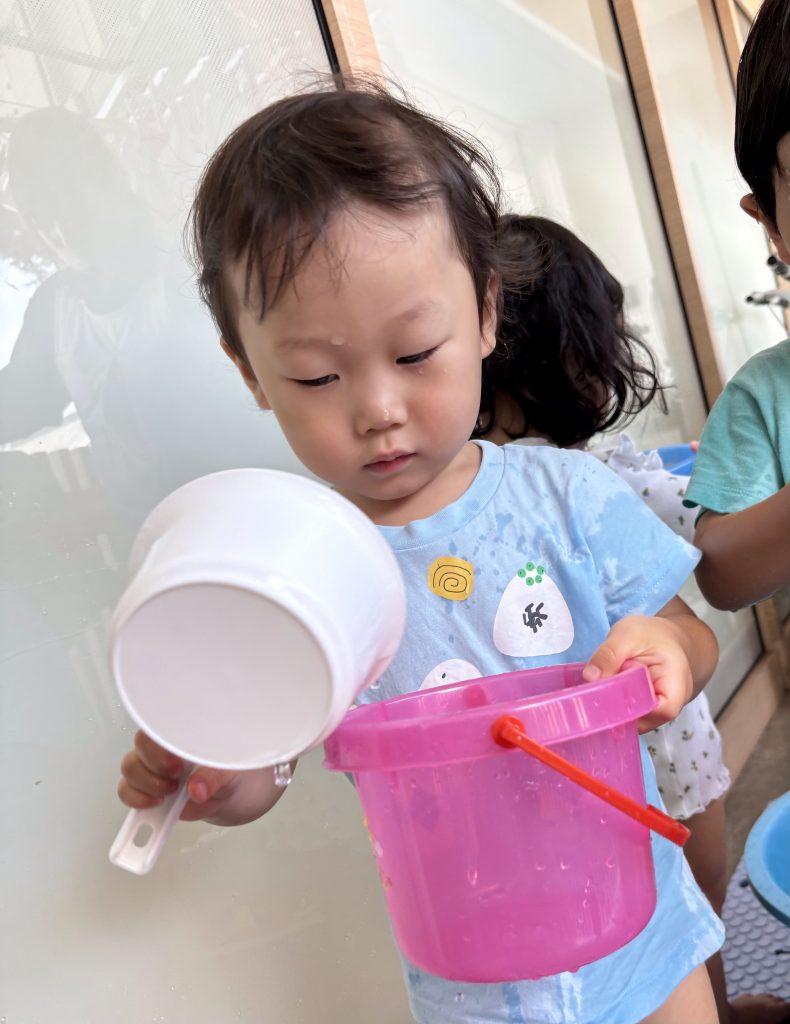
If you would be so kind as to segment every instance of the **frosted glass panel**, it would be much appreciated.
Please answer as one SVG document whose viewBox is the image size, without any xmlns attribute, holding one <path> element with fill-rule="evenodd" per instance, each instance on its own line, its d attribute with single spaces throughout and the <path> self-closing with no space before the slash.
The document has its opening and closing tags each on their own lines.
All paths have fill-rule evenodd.
<svg viewBox="0 0 790 1024">
<path fill-rule="evenodd" d="M 686 222 L 712 325 L 717 352 L 725 378 L 729 378 L 750 356 L 788 336 L 785 324 L 776 307 L 753 306 L 744 302 L 748 292 L 774 289 L 776 283 L 766 264 L 768 250 L 763 230 L 739 209 L 739 198 L 749 190 L 739 175 L 733 152 L 735 102 L 729 71 L 711 6 L 692 0 L 639 0 L 637 7 L 645 31 Z"/>
<path fill-rule="evenodd" d="M 597 252 L 624 287 L 627 313 L 660 358 L 662 379 L 671 385 L 668 417 L 650 407 L 628 430 L 641 447 L 685 442 L 699 436 L 706 413 L 638 124 L 609 7 L 605 0 L 423 0 L 368 0 L 372 25 L 384 67 L 426 106 L 479 136 L 491 149 L 500 165 L 512 210 L 552 217 L 574 230 Z M 720 667 L 707 689 L 715 712 L 721 708 L 759 655 L 761 646 L 751 612 L 733 614 L 710 610 L 692 579 L 682 595 L 716 630 L 721 650 Z M 663 3 L 645 4 L 663 10 Z"/>
<path fill-rule="evenodd" d="M 407 1019 L 397 958 L 354 790 L 345 780 L 322 771 L 318 753 L 305 759 L 290 792 L 269 820 L 236 830 L 180 824 L 152 875 L 141 880 L 110 866 L 106 853 L 125 813 L 115 794 L 120 760 L 133 734 L 107 673 L 107 621 L 124 582 L 127 545 L 141 518 L 157 499 L 190 477 L 238 464 L 299 468 L 272 420 L 258 411 L 218 346 L 215 329 L 198 302 L 181 249 L 181 232 L 197 174 L 221 139 L 246 116 L 329 67 L 310 0 L 8 0 L 0 3 L 4 48 L 0 60 L 0 691 L 0 803 L 3 809 L 0 947 L 0 1019 L 11 1024 L 210 1024 L 374 1021 L 397 1024 Z"/>
</svg>

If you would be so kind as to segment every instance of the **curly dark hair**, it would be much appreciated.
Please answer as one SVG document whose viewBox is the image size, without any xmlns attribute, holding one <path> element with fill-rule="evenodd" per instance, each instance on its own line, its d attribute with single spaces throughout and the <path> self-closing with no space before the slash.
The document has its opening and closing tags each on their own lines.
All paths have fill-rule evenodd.
<svg viewBox="0 0 790 1024">
<path fill-rule="evenodd" d="M 192 255 L 198 271 L 200 291 L 229 347 L 242 359 L 246 359 L 236 325 L 238 302 L 253 303 L 261 320 L 297 274 L 316 241 L 324 237 L 332 216 L 357 203 L 397 212 L 438 201 L 444 205 L 457 249 L 472 276 L 481 317 L 490 278 L 509 283 L 526 280 L 523 265 L 505 266 L 497 237 L 501 192 L 496 167 L 488 151 L 471 136 L 438 120 L 374 81 L 349 77 L 321 82 L 317 88 L 276 101 L 240 125 L 212 156 L 202 176 L 187 228 Z M 235 297 L 227 275 L 228 267 L 241 260 L 246 272 L 245 294 Z"/>
<path fill-rule="evenodd" d="M 504 293 L 504 308 L 494 352 L 484 361 L 480 416 L 474 437 L 486 436 L 497 424 L 497 396 L 506 393 L 515 401 L 523 418 L 523 428 L 517 433 L 507 432 L 513 440 L 533 432 L 547 437 L 562 448 L 586 441 L 596 433 L 627 424 L 657 396 L 666 411 L 655 358 L 647 344 L 626 325 L 623 312 L 624 298 L 622 287 L 593 252 L 571 231 L 548 219 L 535 216 L 506 215 L 499 222 L 500 247 L 506 264 L 520 260 L 527 270 L 528 283 Z"/>
</svg>

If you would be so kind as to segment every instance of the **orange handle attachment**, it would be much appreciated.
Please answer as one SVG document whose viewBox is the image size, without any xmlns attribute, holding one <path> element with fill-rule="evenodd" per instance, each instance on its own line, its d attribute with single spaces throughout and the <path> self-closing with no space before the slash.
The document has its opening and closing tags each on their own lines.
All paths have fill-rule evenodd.
<svg viewBox="0 0 790 1024">
<path fill-rule="evenodd" d="M 690 836 L 689 829 L 653 805 L 643 805 L 617 790 L 605 784 L 590 774 L 526 735 L 522 721 L 514 716 L 502 716 L 493 723 L 492 732 L 494 740 L 503 747 L 518 747 L 643 825 L 682 847 Z"/>
</svg>

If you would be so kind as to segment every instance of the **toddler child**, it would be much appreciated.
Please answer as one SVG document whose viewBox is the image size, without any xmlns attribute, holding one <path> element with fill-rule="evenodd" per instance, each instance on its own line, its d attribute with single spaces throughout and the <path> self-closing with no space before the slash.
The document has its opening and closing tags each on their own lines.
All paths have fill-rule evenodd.
<svg viewBox="0 0 790 1024">
<path fill-rule="evenodd" d="M 479 414 L 482 360 L 494 350 L 500 293 L 514 282 L 498 247 L 499 188 L 491 161 L 474 141 L 382 90 L 345 83 L 343 89 L 307 93 L 280 100 L 242 124 L 210 159 L 195 200 L 192 227 L 201 289 L 232 359 L 261 409 L 272 409 L 299 459 L 376 522 L 398 558 L 409 596 L 405 638 L 391 666 L 361 700 L 389 698 L 441 680 L 442 666 L 474 665 L 484 675 L 562 662 L 585 661 L 588 682 L 616 673 L 627 658 L 647 666 L 660 701 L 643 728 L 672 719 L 709 677 L 716 663 L 715 637 L 676 595 L 698 555 L 663 525 L 613 473 L 583 452 L 469 441 Z M 407 963 L 405 973 L 414 1018 L 422 1024 L 460 1022 L 713 1024 L 718 1018 L 704 963 L 722 943 L 722 927 L 691 875 L 680 848 L 653 837 L 658 897 L 655 912 L 643 931 L 620 950 L 571 974 L 507 984 L 461 984 L 434 977 Z M 182 815 L 227 825 L 251 820 L 265 813 L 280 795 L 270 769 L 240 774 L 200 768 L 189 779 L 190 802 Z M 177 784 L 184 765 L 140 733 L 122 768 L 121 797 L 129 806 L 148 807 Z M 461 560 L 474 583 L 462 600 L 449 600 L 435 584 L 432 564 L 446 558 Z M 648 801 L 658 799 L 650 757 L 642 751 Z"/>
</svg>

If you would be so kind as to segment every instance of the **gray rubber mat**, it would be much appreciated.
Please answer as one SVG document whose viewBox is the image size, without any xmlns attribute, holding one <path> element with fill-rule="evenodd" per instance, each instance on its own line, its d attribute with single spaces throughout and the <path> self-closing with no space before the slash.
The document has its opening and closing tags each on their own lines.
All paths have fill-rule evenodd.
<svg viewBox="0 0 790 1024">
<path fill-rule="evenodd" d="M 726 940 L 722 951 L 730 999 L 745 993 L 770 993 L 790 1000 L 790 928 L 777 919 L 763 907 L 748 884 L 743 859 L 736 869 L 729 884 L 723 914 L 726 930 Z"/>
</svg>

